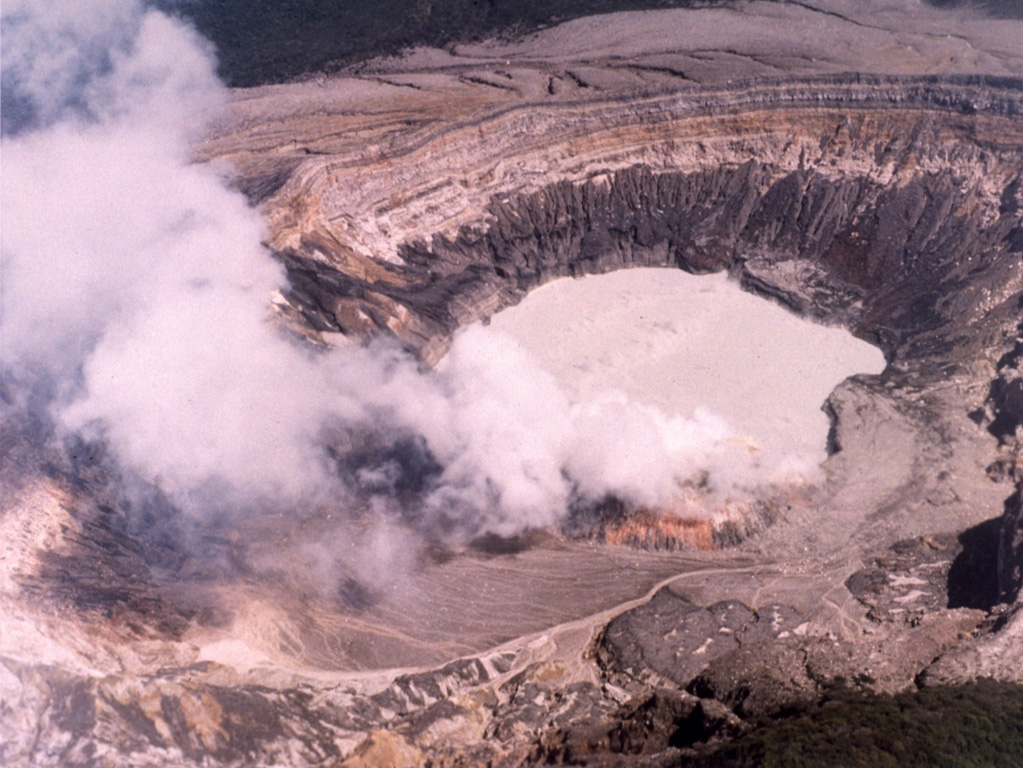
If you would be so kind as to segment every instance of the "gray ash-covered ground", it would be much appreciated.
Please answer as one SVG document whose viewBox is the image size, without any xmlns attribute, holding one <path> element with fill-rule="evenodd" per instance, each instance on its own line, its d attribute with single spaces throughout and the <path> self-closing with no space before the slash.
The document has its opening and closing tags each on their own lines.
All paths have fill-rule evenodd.
<svg viewBox="0 0 1023 768">
<path fill-rule="evenodd" d="M 502 35 L 516 37 L 575 18 L 597 14 L 669 8 L 728 6 L 735 0 L 519 0 L 510 3 L 497 0 L 433 0 L 410 7 L 404 0 L 352 0 L 342 3 L 326 3 L 312 0 L 255 6 L 242 0 L 207 0 L 181 3 L 158 0 L 155 5 L 188 17 L 216 47 L 222 75 L 230 85 L 242 87 L 279 82 L 353 64 L 365 59 L 396 54 L 408 46 L 425 45 L 437 47 Z M 987 0 L 977 5 L 994 14 L 1014 19 L 1023 14 L 1023 8 L 1014 0 Z M 930 5 L 951 9 L 962 4 L 962 0 L 926 0 Z"/>
</svg>

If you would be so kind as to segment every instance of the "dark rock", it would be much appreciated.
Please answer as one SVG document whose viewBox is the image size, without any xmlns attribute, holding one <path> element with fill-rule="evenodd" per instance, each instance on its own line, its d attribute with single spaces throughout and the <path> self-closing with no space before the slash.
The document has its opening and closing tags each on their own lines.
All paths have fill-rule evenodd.
<svg viewBox="0 0 1023 768">
<path fill-rule="evenodd" d="M 849 592 L 869 609 L 868 616 L 875 621 L 908 621 L 925 613 L 947 607 L 976 607 L 991 604 L 991 589 L 992 525 L 990 520 L 957 537 L 949 534 L 933 534 L 897 541 L 883 554 L 872 559 L 865 568 L 860 569 L 847 578 L 845 585 Z"/>
<path fill-rule="evenodd" d="M 962 532 L 959 537 L 963 549 L 951 565 L 948 574 L 948 606 L 952 608 L 963 607 L 988 610 L 999 600 L 999 534 L 1004 525 L 1002 518 L 994 518 Z"/>
<path fill-rule="evenodd" d="M 701 699 L 693 708 L 689 715 L 676 723 L 676 728 L 670 739 L 672 745 L 678 747 L 688 747 L 717 738 L 733 738 L 748 730 L 748 726 L 730 709 L 725 704 L 713 699 Z"/>
<path fill-rule="evenodd" d="M 679 746 L 674 733 L 678 728 L 678 724 L 688 721 L 700 707 L 700 701 L 679 691 L 659 688 L 654 690 L 651 694 L 631 704 L 618 714 L 619 722 L 612 730 L 609 736 L 610 746 L 614 752 L 633 754 L 662 750 L 668 746 Z"/>
<path fill-rule="evenodd" d="M 1011 603 L 1019 600 L 1023 586 L 1023 482 L 1016 492 L 1006 503 L 1006 511 L 1000 521 L 997 564 L 997 577 L 999 598 L 1002 602 Z"/>
<path fill-rule="evenodd" d="M 989 429 L 995 436 L 1008 442 L 1014 438 L 1018 439 L 1017 434 L 1023 424 L 1023 323 L 1018 329 L 1019 340 L 1014 349 L 1009 352 L 998 362 L 998 377 L 992 381 L 989 397 L 989 401 L 993 414 Z M 1023 303 L 1019 309 L 1023 314 Z"/>
<path fill-rule="evenodd" d="M 704 699 L 714 699 L 724 704 L 739 717 L 745 719 L 776 714 L 811 700 L 818 694 L 818 688 L 807 672 L 803 648 L 792 642 L 767 645 L 743 646 L 712 661 L 688 687 L 690 692 Z"/>
<path fill-rule="evenodd" d="M 736 621 L 736 610 L 729 610 L 727 604 L 715 606 L 715 611 L 698 607 L 665 587 L 648 603 L 625 613 L 612 620 L 605 631 L 600 648 L 602 662 L 606 667 L 636 679 L 643 679 L 653 673 L 683 687 L 712 659 L 735 648 L 738 642 L 730 624 L 742 626 L 741 620 Z M 746 609 L 747 617 L 753 614 Z"/>
<path fill-rule="evenodd" d="M 668 680 L 702 698 L 716 698 L 734 707 L 760 713 L 807 697 L 815 690 L 804 669 L 795 632 L 803 622 L 801 614 L 789 605 L 770 604 L 755 613 L 739 601 L 723 601 L 701 609 L 665 587 L 649 603 L 622 614 L 608 624 L 597 656 L 610 675 L 635 680 L 659 679 Z"/>
<path fill-rule="evenodd" d="M 772 603 L 759 608 L 755 613 L 755 621 L 747 623 L 739 630 L 738 637 L 739 644 L 745 647 L 757 645 L 791 637 L 805 620 L 801 613 L 791 606 L 778 603 Z"/>
</svg>

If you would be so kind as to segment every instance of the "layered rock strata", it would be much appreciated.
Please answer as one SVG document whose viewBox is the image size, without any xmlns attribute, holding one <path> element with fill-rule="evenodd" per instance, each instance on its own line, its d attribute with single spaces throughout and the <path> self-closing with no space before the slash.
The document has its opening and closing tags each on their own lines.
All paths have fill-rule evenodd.
<svg viewBox="0 0 1023 768">
<path fill-rule="evenodd" d="M 495 311 L 549 278 L 636 265 L 672 265 L 703 272 L 749 264 L 747 283 L 757 281 L 757 268 L 792 262 L 820 265 L 845 292 L 830 310 L 815 309 L 820 318 L 848 324 L 890 348 L 914 330 L 871 295 L 885 284 L 888 302 L 894 302 L 892 279 L 915 284 L 904 305 L 938 289 L 938 275 L 970 255 L 988 265 L 994 250 L 1015 250 L 1013 163 L 1018 145 L 1019 82 L 1008 80 L 972 83 L 856 78 L 805 83 L 754 84 L 725 91 L 690 91 L 627 102 L 518 106 L 423 137 L 416 130 L 347 160 L 332 155 L 303 162 L 265 206 L 271 225 L 271 241 L 288 265 L 310 320 L 323 329 L 359 334 L 377 326 L 394 330 L 429 361 L 438 359 L 453 328 Z M 859 316 L 841 314 L 864 297 L 868 301 Z M 1012 288 L 1014 275 L 992 278 Z"/>
<path fill-rule="evenodd" d="M 1001 392 L 994 370 L 1018 336 L 1018 305 L 1023 276 L 1019 172 L 1021 85 L 1013 81 L 856 78 L 760 83 L 720 90 L 688 90 L 649 98 L 514 107 L 422 137 L 416 128 L 368 163 L 331 156 L 308 159 L 264 205 L 272 225 L 271 240 L 290 272 L 292 311 L 323 334 L 394 333 L 429 363 L 440 357 L 456 327 L 487 316 L 549 279 L 632 266 L 666 266 L 701 272 L 729 269 L 746 286 L 820 322 L 839 324 L 882 347 L 891 362 L 881 381 L 853 381 L 836 391 L 828 407 L 836 422 L 830 442 L 849 464 L 861 467 L 878 443 L 856 447 L 865 430 L 847 438 L 846 414 L 868 400 L 877 420 L 899 421 L 895 464 L 909 474 L 926 454 L 930 487 L 950 483 L 951 443 L 973 431 L 962 416 L 982 410 Z"/>
</svg>

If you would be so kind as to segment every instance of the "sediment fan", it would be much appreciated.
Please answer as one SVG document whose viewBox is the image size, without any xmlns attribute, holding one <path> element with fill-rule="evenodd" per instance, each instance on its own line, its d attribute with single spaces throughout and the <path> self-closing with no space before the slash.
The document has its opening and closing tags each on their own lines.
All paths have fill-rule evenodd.
<svg viewBox="0 0 1023 768">
<path fill-rule="evenodd" d="M 524 42 L 418 52 L 329 79 L 238 92 L 227 117 L 196 150 L 198 162 L 233 161 L 238 183 L 268 220 L 268 244 L 288 271 L 291 288 L 275 305 L 291 329 L 325 347 L 378 335 L 394 336 L 429 366 L 441 359 L 456 329 L 509 305 L 548 280 L 642 265 L 734 274 L 747 289 L 879 345 L 890 361 L 882 376 L 848 379 L 828 399 L 832 425 L 826 484 L 805 494 L 768 496 L 715 527 L 608 501 L 592 528 L 608 541 L 692 549 L 657 552 L 537 531 L 518 541 L 417 552 L 402 579 L 377 586 L 356 574 L 325 595 L 311 543 L 366 553 L 376 546 L 357 513 L 337 522 L 329 505 L 290 519 L 272 513 L 244 521 L 185 523 L 158 492 L 130 508 L 119 477 L 94 444 L 82 444 L 67 464 L 39 443 L 38 424 L 5 421 L 0 579 L 0 760 L 17 765 L 448 765 L 557 763 L 652 765 L 685 758 L 702 739 L 739 734 L 748 722 L 821 698 L 835 683 L 885 693 L 985 676 L 1022 684 L 1020 587 L 1023 382 L 1023 59 L 1009 41 L 1023 38 L 1018 21 L 967 25 L 968 38 L 935 37 L 950 22 L 936 11 L 911 20 L 895 11 L 871 20 L 880 30 L 811 3 L 630 18 L 627 35 L 600 48 L 612 22 L 584 20 Z M 793 20 L 812 20 L 823 39 L 870 47 L 878 40 L 910 41 L 871 65 L 876 74 L 832 74 L 852 67 L 840 52 L 819 61 L 778 47 Z M 736 47 L 656 49 L 666 19 L 707 35 L 726 17 L 734 30 L 775 30 L 770 52 L 741 34 Z M 339 464 L 359 468 L 350 445 L 338 447 Z M 572 49 L 555 57 L 549 45 L 565 38 Z"/>
</svg>

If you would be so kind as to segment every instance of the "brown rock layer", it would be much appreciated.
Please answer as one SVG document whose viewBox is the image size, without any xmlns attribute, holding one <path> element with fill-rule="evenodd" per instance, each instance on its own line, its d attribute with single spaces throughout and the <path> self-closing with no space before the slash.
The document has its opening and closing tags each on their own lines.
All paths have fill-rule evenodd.
<svg viewBox="0 0 1023 768">
<path fill-rule="evenodd" d="M 855 78 L 806 84 L 784 82 L 711 92 L 690 91 L 633 102 L 518 107 L 446 129 L 437 135 L 392 137 L 385 157 L 319 158 L 304 162 L 276 196 L 264 203 L 273 225 L 272 238 L 293 277 L 296 301 L 318 328 L 352 333 L 367 330 L 346 307 L 358 306 L 380 328 L 390 328 L 430 361 L 442 353 L 453 328 L 496 311 L 548 279 L 636 265 L 678 266 L 694 272 L 742 268 L 747 285 L 773 293 L 803 311 L 846 325 L 892 350 L 912 334 L 933 329 L 950 316 L 968 323 L 1018 291 L 1019 211 L 1016 166 L 1021 105 L 1015 80 L 954 82 Z M 771 287 L 784 272 L 789 281 L 835 295 L 801 300 Z M 994 270 L 983 289 L 958 290 L 978 271 Z"/>
</svg>

